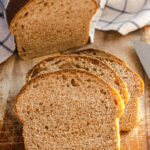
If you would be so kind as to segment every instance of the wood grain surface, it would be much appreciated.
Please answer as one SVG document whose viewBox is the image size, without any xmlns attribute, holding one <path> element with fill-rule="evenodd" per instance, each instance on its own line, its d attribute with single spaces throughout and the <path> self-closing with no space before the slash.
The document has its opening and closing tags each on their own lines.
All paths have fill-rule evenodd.
<svg viewBox="0 0 150 150">
<path fill-rule="evenodd" d="M 98 49 L 102 49 L 118 56 L 122 59 L 126 61 L 130 67 L 138 73 L 143 79 L 145 84 L 145 88 L 144 93 L 140 99 L 139 103 L 140 109 L 138 126 L 133 129 L 132 131 L 128 132 L 121 132 L 121 150 L 150 150 L 150 82 L 147 77 L 132 46 L 131 39 L 139 40 L 144 39 L 143 35 L 144 30 L 140 30 L 130 34 L 126 36 L 123 36 L 113 31 L 109 32 L 96 31 L 95 42 L 84 47 L 90 47 Z M 27 72 L 32 66 L 44 58 L 40 58 L 28 61 L 23 61 L 18 58 L 17 54 L 12 55 L 6 62 L 0 65 L 0 114 L 1 114 L 0 118 L 1 123 L 0 142 L 0 150 L 24 150 L 24 147 L 22 133 L 22 126 L 19 121 L 15 116 L 13 112 L 13 106 L 15 98 L 17 94 L 25 82 L 25 76 Z M 5 117 L 2 122 L 3 115 Z"/>
</svg>

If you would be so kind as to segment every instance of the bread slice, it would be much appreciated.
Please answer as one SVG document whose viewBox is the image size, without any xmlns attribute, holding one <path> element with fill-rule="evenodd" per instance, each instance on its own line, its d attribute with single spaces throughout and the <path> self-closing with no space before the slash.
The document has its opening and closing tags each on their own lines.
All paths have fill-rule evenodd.
<svg viewBox="0 0 150 150">
<path fill-rule="evenodd" d="M 39 63 L 32 68 L 29 72 L 26 77 L 26 79 L 27 83 L 30 79 L 34 78 L 39 75 L 42 74 L 50 72 L 52 72 L 64 69 L 70 69 L 70 68 L 74 69 L 78 69 L 88 71 L 98 76 L 117 90 L 117 91 L 121 96 L 124 103 L 126 104 L 128 100 L 128 92 L 126 87 L 124 83 L 116 73 L 109 67 L 97 59 L 89 58 L 91 57 L 81 56 L 65 56 L 59 55 L 61 56 L 56 56 L 48 58 Z"/>
<path fill-rule="evenodd" d="M 23 124 L 23 134 L 25 145 L 26 150 L 47 150 L 56 149 L 60 150 L 69 149 L 90 149 L 101 150 L 99 149 L 108 150 L 119 150 L 119 138 L 118 119 L 122 115 L 123 109 L 123 104 L 121 99 L 117 92 L 106 83 L 102 80 L 96 76 L 90 73 L 85 71 L 75 70 L 63 70 L 51 73 L 41 75 L 32 80 L 24 86 L 18 95 L 16 99 L 15 105 L 14 109 L 17 116 Z"/>
<path fill-rule="evenodd" d="M 86 50 L 82 50 L 77 52 L 76 54 L 81 55 L 91 56 L 100 60 L 104 63 L 108 65 L 110 67 L 119 75 L 126 85 L 128 89 L 129 96 L 129 100 L 125 108 L 124 113 L 121 119 L 120 120 L 120 129 L 123 131 L 128 131 L 135 127 L 137 125 L 138 119 L 138 102 L 139 98 L 142 94 L 144 89 L 144 84 L 142 80 L 139 75 L 129 68 L 127 64 L 124 61 L 117 57 L 109 53 L 107 53 L 101 50 L 88 49 Z"/>
<path fill-rule="evenodd" d="M 11 0 L 8 5 L 7 12 L 7 17 L 10 23 L 10 30 L 13 35 L 15 35 L 19 55 L 23 59 L 28 59 L 44 55 L 50 54 L 61 51 L 67 50 L 71 48 L 79 47 L 84 45 L 88 42 L 89 34 L 89 28 L 90 22 L 97 9 L 97 2 L 94 0 L 68 0 L 70 1 L 62 0 L 33 0 L 22 2 L 20 0 L 18 1 L 19 9 L 18 6 L 15 8 L 18 10 L 12 18 L 11 14 L 11 10 L 15 11 L 14 10 L 15 5 L 10 2 L 15 0 Z M 17 1 L 15 3 L 17 6 Z"/>
</svg>

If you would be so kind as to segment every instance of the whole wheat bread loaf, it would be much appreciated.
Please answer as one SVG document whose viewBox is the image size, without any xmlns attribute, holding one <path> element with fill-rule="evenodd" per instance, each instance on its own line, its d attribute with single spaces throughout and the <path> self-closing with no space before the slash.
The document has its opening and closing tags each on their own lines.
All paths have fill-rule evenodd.
<svg viewBox="0 0 150 150">
<path fill-rule="evenodd" d="M 16 41 L 19 55 L 23 59 L 28 59 L 57 52 L 67 50 L 72 48 L 79 47 L 84 45 L 88 42 L 89 34 L 89 28 L 90 22 L 97 9 L 97 2 L 94 0 L 68 0 L 70 1 L 64 0 L 27 0 L 23 1 L 17 0 L 10 0 L 6 12 L 7 19 L 10 24 L 9 26 L 12 34 L 16 37 Z"/>
<path fill-rule="evenodd" d="M 26 150 L 47 150 L 56 149 L 60 150 L 69 149 L 90 149 L 101 150 L 99 149 L 108 150 L 119 150 L 119 132 L 118 119 L 122 115 L 123 109 L 123 104 L 121 99 L 117 92 L 110 86 L 102 80 L 96 76 L 90 73 L 85 71 L 75 70 L 63 70 L 51 73 L 41 75 L 32 80 L 25 85 L 17 96 L 15 105 L 14 109 L 16 114 L 22 123 L 23 125 L 23 133 L 25 145 Z"/>
<path fill-rule="evenodd" d="M 116 90 L 120 95 L 124 103 L 126 104 L 128 100 L 128 92 L 125 84 L 124 83 L 116 73 L 109 67 L 105 64 L 100 61 L 100 60 L 84 56 L 67 56 L 59 55 L 61 56 L 56 56 L 48 58 L 39 63 L 32 68 L 29 72 L 26 77 L 27 81 L 26 79 L 27 83 L 30 79 L 34 78 L 39 75 L 42 74 L 50 72 L 52 72 L 65 69 L 78 69 L 87 71 L 92 73 L 98 76 L 114 88 L 116 89 Z"/>
<path fill-rule="evenodd" d="M 108 65 L 110 67 L 119 75 L 126 85 L 128 89 L 129 97 L 128 103 L 126 105 L 123 115 L 120 120 L 119 125 L 120 123 L 120 129 L 124 131 L 128 131 L 135 127 L 137 125 L 138 119 L 138 102 L 139 98 L 142 94 L 144 89 L 144 85 L 142 80 L 138 74 L 136 73 L 131 69 L 128 66 L 124 61 L 117 57 L 109 53 L 105 52 L 101 50 L 88 49 L 86 50 L 82 50 L 75 53 L 75 54 L 82 55 L 91 56 L 100 60 L 104 63 Z"/>
</svg>

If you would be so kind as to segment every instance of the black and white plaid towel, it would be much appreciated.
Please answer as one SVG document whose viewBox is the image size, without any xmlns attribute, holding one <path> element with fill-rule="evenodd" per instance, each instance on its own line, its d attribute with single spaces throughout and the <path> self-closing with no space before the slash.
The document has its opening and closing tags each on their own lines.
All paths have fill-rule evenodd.
<svg viewBox="0 0 150 150">
<path fill-rule="evenodd" d="M 91 42 L 94 42 L 94 36 L 95 28 L 100 30 L 104 30 L 106 31 L 111 30 L 115 30 L 119 32 L 124 35 L 125 35 L 132 31 L 136 30 L 145 26 L 146 25 L 150 24 L 150 0 L 101 0 L 99 8 L 96 14 L 93 18 L 91 24 L 90 32 L 90 36 Z M 15 50 L 15 46 L 14 39 L 12 35 L 10 35 L 7 24 L 5 21 L 4 16 L 4 10 L 7 6 L 7 4 L 9 0 L 0 0 L 0 63 L 7 59 L 10 55 L 12 55 Z"/>
</svg>

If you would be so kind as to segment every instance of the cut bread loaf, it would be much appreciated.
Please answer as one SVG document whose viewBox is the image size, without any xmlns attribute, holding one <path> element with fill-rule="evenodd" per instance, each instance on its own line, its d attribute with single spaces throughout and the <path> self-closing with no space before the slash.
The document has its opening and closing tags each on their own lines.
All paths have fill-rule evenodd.
<svg viewBox="0 0 150 150">
<path fill-rule="evenodd" d="M 61 51 L 67 50 L 72 48 L 79 47 L 84 45 L 88 42 L 89 34 L 89 28 L 90 22 L 97 9 L 97 2 L 94 0 L 68 0 L 70 1 L 62 0 L 25 0 L 23 3 L 19 0 L 10 0 L 6 12 L 7 19 L 10 24 L 10 30 L 12 34 L 16 37 L 16 41 L 19 55 L 22 59 L 28 59 L 44 55 L 50 54 Z"/>
<path fill-rule="evenodd" d="M 139 98 L 142 94 L 144 89 L 144 85 L 142 80 L 139 76 L 139 75 L 129 68 L 125 62 L 119 58 L 103 51 L 102 50 L 86 49 L 88 50 L 83 50 L 76 52 L 76 54 L 81 55 L 91 56 L 100 60 L 104 63 L 108 65 L 110 67 L 119 75 L 126 85 L 128 89 L 129 97 L 129 99 L 124 111 L 124 113 L 119 123 L 120 125 L 120 129 L 124 131 L 128 131 L 135 127 L 137 125 L 138 119 L 138 102 Z"/>
<path fill-rule="evenodd" d="M 44 60 L 36 65 L 31 69 L 27 75 L 26 79 L 27 82 L 31 79 L 41 74 L 52 72 L 65 69 L 78 69 L 88 71 L 96 75 L 101 78 L 110 85 L 117 90 L 117 91 L 121 96 L 124 103 L 126 104 L 128 100 L 128 92 L 125 84 L 124 83 L 116 73 L 109 67 L 105 64 L 100 61 L 100 60 L 84 56 L 64 56 L 60 55 L 60 56 L 51 57 Z"/>
<path fill-rule="evenodd" d="M 69 149 L 90 149 L 101 150 L 99 149 L 108 150 L 119 150 L 119 138 L 118 119 L 122 115 L 123 109 L 123 104 L 121 99 L 117 92 L 110 86 L 102 80 L 96 76 L 90 73 L 85 71 L 75 70 L 63 70 L 55 72 L 41 75 L 32 80 L 25 85 L 17 96 L 14 109 L 16 114 L 22 123 L 23 125 L 23 134 L 25 145 L 26 150 L 47 150 L 56 149 L 60 150 Z"/>
</svg>

